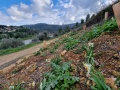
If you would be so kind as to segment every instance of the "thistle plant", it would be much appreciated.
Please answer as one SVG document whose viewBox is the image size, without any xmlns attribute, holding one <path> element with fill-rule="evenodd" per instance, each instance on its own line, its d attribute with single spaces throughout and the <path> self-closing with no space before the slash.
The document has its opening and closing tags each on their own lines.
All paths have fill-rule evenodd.
<svg viewBox="0 0 120 90">
<path fill-rule="evenodd" d="M 71 75 L 70 71 L 71 73 L 71 69 L 72 71 L 70 64 L 71 66 L 71 62 L 66 62 L 62 63 L 61 60 L 61 58 L 60 57 L 56 58 L 55 58 L 51 60 L 51 69 L 52 67 L 51 72 L 45 73 L 43 82 L 40 84 L 40 90 L 71 90 L 72 88 L 72 86 L 75 86 L 73 85 L 79 81 L 79 78 Z"/>
</svg>

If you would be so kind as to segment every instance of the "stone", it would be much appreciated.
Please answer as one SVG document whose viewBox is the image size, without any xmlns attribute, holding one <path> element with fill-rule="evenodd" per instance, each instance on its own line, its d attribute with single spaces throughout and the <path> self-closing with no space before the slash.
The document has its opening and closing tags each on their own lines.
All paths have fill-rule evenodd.
<svg viewBox="0 0 120 90">
<path fill-rule="evenodd" d="M 113 58 L 118 59 L 120 59 L 120 57 L 118 53 L 117 53 L 113 55 Z"/>
<path fill-rule="evenodd" d="M 16 75 L 14 74 L 7 76 L 7 79 L 10 79 L 14 77 Z"/>
<path fill-rule="evenodd" d="M 0 70 L 0 75 L 4 74 L 3 70 Z"/>
<path fill-rule="evenodd" d="M 81 77 L 83 78 L 80 78 L 81 83 L 84 83 L 86 79 L 84 78 L 86 77 Z"/>
<path fill-rule="evenodd" d="M 33 72 L 37 69 L 37 65 L 35 64 L 33 64 L 28 67 L 27 68 L 28 72 L 32 73 Z"/>
<path fill-rule="evenodd" d="M 71 67 L 72 67 L 76 73 L 77 69 L 76 65 L 72 64 L 71 63 Z"/>
<path fill-rule="evenodd" d="M 62 51 L 60 55 L 63 56 L 68 52 L 65 50 L 63 51 Z"/>
<path fill-rule="evenodd" d="M 116 79 L 113 77 L 109 78 L 105 78 L 106 84 L 107 84 L 115 90 L 119 90 L 118 89 L 117 87 L 114 83 Z"/>
<path fill-rule="evenodd" d="M 12 70 L 10 69 L 16 66 L 16 64 L 13 64 L 3 69 L 4 73 L 6 73 L 10 70 Z"/>
<path fill-rule="evenodd" d="M 80 74 L 80 76 L 84 76 L 83 71 L 81 71 Z"/>
<path fill-rule="evenodd" d="M 120 76 L 120 72 L 115 71 L 111 72 L 113 73 L 113 75 L 117 77 L 118 76 Z"/>
<path fill-rule="evenodd" d="M 89 79 L 86 83 L 89 87 L 90 85 L 90 81 Z"/>
<path fill-rule="evenodd" d="M 20 59 L 15 63 L 18 64 L 19 64 L 24 61 L 24 59 Z"/>
<path fill-rule="evenodd" d="M 33 81 L 31 85 L 33 86 L 31 87 L 35 87 L 35 81 Z"/>
<path fill-rule="evenodd" d="M 32 55 L 29 55 L 25 56 L 24 60 L 28 60 L 31 56 Z"/>
</svg>

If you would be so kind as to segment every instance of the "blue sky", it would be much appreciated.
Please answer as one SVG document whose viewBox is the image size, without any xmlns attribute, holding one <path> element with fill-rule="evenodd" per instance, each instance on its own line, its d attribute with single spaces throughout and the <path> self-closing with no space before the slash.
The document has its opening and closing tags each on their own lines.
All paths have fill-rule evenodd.
<svg viewBox="0 0 120 90">
<path fill-rule="evenodd" d="M 86 15 L 89 14 L 93 15 L 91 14 L 98 12 L 101 8 L 101 3 L 104 1 L 105 6 L 106 5 L 109 5 L 111 2 L 111 0 L 5 0 L 0 0 L 0 24 L 9 25 L 18 25 L 31 24 L 40 23 L 57 24 L 67 24 L 71 23 L 80 22 L 80 21 L 82 18 L 85 19 Z M 112 0 L 114 1 L 116 0 Z"/>
</svg>

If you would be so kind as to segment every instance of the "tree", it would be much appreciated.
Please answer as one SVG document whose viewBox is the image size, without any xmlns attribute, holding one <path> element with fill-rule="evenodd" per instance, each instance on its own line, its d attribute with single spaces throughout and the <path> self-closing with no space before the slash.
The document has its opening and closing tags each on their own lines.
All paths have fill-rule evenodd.
<svg viewBox="0 0 120 90">
<path fill-rule="evenodd" d="M 65 32 L 69 32 L 70 30 L 68 24 L 65 29 Z"/>
<path fill-rule="evenodd" d="M 75 27 L 78 27 L 79 25 L 78 21 L 75 25 Z"/>
<path fill-rule="evenodd" d="M 90 17 L 93 18 L 95 17 L 95 14 L 94 14 Z"/>
<path fill-rule="evenodd" d="M 59 34 L 60 33 L 62 32 L 62 28 L 60 27 L 58 30 Z"/>
<path fill-rule="evenodd" d="M 45 39 L 47 39 L 47 32 L 43 32 L 44 38 Z"/>
<path fill-rule="evenodd" d="M 85 23 L 84 22 L 84 19 L 81 19 L 81 24 Z"/>
<path fill-rule="evenodd" d="M 89 13 L 86 17 L 86 22 L 90 19 L 90 15 Z"/>
</svg>

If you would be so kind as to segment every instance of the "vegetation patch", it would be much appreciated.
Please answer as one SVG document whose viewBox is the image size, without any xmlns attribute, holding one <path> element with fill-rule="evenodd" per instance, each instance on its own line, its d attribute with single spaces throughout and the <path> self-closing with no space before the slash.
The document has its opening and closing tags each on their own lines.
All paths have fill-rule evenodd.
<svg viewBox="0 0 120 90">
<path fill-rule="evenodd" d="M 95 38 L 100 36 L 102 34 L 100 33 L 106 32 L 110 32 L 116 29 L 117 28 L 117 24 L 115 19 L 112 19 L 114 20 L 110 20 L 105 22 L 104 23 L 102 26 L 98 26 L 94 28 L 90 31 L 89 32 L 85 32 L 80 38 L 79 40 L 81 41 L 79 42 L 87 42 Z"/>
<path fill-rule="evenodd" d="M 70 72 L 72 71 L 72 68 L 70 66 L 71 62 L 66 62 L 62 63 L 61 60 L 61 58 L 60 57 L 56 58 L 52 60 L 51 59 L 51 64 L 50 64 L 52 69 L 51 72 L 45 73 L 44 77 L 45 76 L 43 81 L 40 86 L 40 90 L 63 90 L 72 89 L 72 86 L 79 81 L 79 78 L 74 76 L 72 76 Z"/>
<path fill-rule="evenodd" d="M 71 37 L 67 38 L 66 38 L 62 41 L 65 42 L 64 48 L 67 50 L 70 50 L 74 48 L 78 45 L 79 41 Z"/>
</svg>

